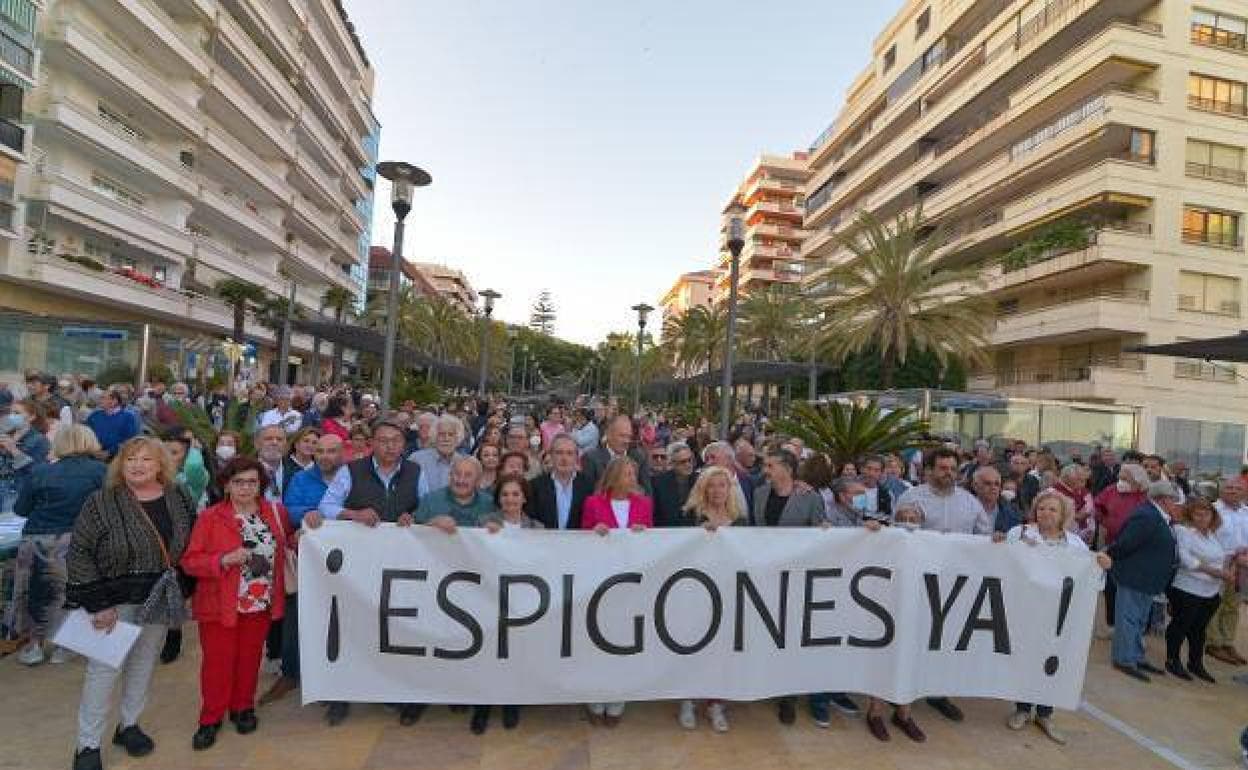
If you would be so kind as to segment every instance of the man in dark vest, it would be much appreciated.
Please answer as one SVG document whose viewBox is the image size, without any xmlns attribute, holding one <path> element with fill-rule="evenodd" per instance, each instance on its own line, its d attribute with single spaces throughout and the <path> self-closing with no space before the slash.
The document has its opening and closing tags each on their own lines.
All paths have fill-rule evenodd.
<svg viewBox="0 0 1248 770">
<path fill-rule="evenodd" d="M 402 459 L 406 438 L 404 429 L 396 423 L 383 421 L 373 429 L 373 456 L 358 459 L 341 467 L 330 483 L 317 509 L 323 519 L 351 520 L 372 527 L 381 522 L 393 522 L 403 526 L 410 525 L 419 502 L 420 467 L 416 463 Z M 407 726 L 417 722 L 425 709 L 425 704 L 399 704 L 400 724 Z M 350 705 L 344 702 L 330 702 L 326 716 L 329 725 L 337 725 L 346 718 Z"/>
</svg>

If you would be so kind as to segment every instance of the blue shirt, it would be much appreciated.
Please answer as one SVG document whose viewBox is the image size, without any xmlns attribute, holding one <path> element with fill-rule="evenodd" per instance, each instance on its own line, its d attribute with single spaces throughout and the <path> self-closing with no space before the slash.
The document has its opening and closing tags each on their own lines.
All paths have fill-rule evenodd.
<svg viewBox="0 0 1248 770">
<path fill-rule="evenodd" d="M 574 473 L 566 485 L 561 482 L 556 475 L 552 473 L 551 478 L 555 491 L 558 529 L 567 529 L 574 495 L 574 485 L 576 474 Z"/>
<path fill-rule="evenodd" d="M 115 455 L 121 444 L 140 433 L 140 419 L 136 414 L 124 408 L 119 408 L 110 413 L 103 409 L 98 409 L 92 412 L 86 419 L 86 425 L 92 429 L 103 448 L 110 457 Z"/>
</svg>

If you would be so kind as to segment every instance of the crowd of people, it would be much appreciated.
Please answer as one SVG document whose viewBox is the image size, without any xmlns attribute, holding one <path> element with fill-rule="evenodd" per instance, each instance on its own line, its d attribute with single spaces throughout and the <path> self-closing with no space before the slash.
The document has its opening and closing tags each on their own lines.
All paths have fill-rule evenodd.
<svg viewBox="0 0 1248 770">
<path fill-rule="evenodd" d="M 1104 596 L 1114 667 L 1141 683 L 1162 675 L 1214 683 L 1202 655 L 1243 666 L 1234 643 L 1242 592 L 1237 567 L 1248 563 L 1248 510 L 1243 476 L 1228 477 L 1213 485 L 1189 481 L 1186 469 L 1156 456 L 1098 448 L 1085 461 L 1012 440 L 996 447 L 983 440 L 964 451 L 950 440 L 899 455 L 870 455 L 839 463 L 776 430 L 759 412 L 743 413 L 725 437 L 704 420 L 694 425 L 653 410 L 631 416 L 590 397 L 541 405 L 541 414 L 502 399 L 455 398 L 442 405 L 388 409 L 359 389 L 251 386 L 232 400 L 221 387 L 198 395 L 184 383 L 152 384 L 138 398 L 130 386 L 64 382 L 36 371 L 19 390 L 0 386 L 0 508 L 26 518 L 18 555 L 17 630 L 30 639 L 17 655 L 28 666 L 70 657 L 50 642 L 67 608 L 83 608 L 99 630 L 125 620 L 142 628 L 120 669 L 88 659 L 79 711 L 75 770 L 99 769 L 112 698 L 120 688 L 120 717 L 111 739 L 133 757 L 151 753 L 155 743 L 138 725 L 157 663 L 179 658 L 188 602 L 201 650 L 200 715 L 191 743 L 199 751 L 213 746 L 227 717 L 241 735 L 258 729 L 257 707 L 284 698 L 300 687 L 296 542 L 301 533 L 335 519 L 373 528 L 383 522 L 455 532 L 458 528 L 635 531 L 656 527 L 888 527 L 974 535 L 1046 548 L 1085 551 L 1108 572 Z M 889 742 L 891 726 L 914 742 L 927 740 L 912 707 L 846 693 L 802 693 L 775 700 L 779 722 L 793 725 L 803 699 L 815 725 L 830 726 L 832 711 L 864 718 L 871 736 Z M 703 718 L 716 733 L 729 730 L 729 703 L 685 700 L 674 709 L 678 725 L 693 731 Z M 1066 742 L 1045 704 L 1017 703 L 1004 721 L 1014 731 L 1033 724 L 1055 742 Z M 509 703 L 462 706 L 473 734 L 485 732 L 497 705 L 505 728 L 516 728 L 522 711 Z M 625 702 L 585 704 L 588 722 L 611 728 L 624 717 Z M 1144 656 L 1148 632 L 1164 632 L 1166 658 L 1159 667 Z M 926 705 L 955 723 L 965 717 L 951 698 L 931 697 Z M 402 725 L 417 723 L 427 704 L 393 704 Z M 350 703 L 325 703 L 325 720 L 335 726 L 350 716 Z M 277 677 L 257 700 L 261 672 Z"/>
</svg>

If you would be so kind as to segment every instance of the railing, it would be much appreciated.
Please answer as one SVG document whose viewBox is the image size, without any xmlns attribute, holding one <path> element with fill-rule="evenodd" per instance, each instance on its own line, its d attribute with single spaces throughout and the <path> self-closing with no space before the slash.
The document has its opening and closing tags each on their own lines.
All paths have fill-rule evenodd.
<svg viewBox="0 0 1248 770">
<path fill-rule="evenodd" d="M 1198 23 L 1193 22 L 1191 26 L 1191 41 L 1194 43 L 1208 45 L 1238 51 L 1248 51 L 1248 36 Z"/>
<path fill-rule="evenodd" d="M 33 77 L 33 70 L 34 56 L 30 48 L 14 39 L 4 28 L 0 26 L 0 58 L 9 63 L 16 69 L 28 77 Z"/>
<path fill-rule="evenodd" d="M 1087 0 L 1049 0 L 1044 9 L 1020 28 L 1014 35 L 988 52 L 985 63 L 990 63 L 1008 53 L 1019 49 L 1036 39 L 1053 25 L 1066 20 L 1068 13 L 1077 6 L 1083 5 Z"/>
<path fill-rule="evenodd" d="M 997 387 L 1034 384 L 1084 382 L 1091 381 L 1093 370 L 1106 369 L 1134 372 L 1144 372 L 1145 362 L 1143 355 L 1133 354 L 1117 354 L 1106 356 L 1097 356 L 1086 361 L 1068 362 L 1058 362 L 1048 365 L 997 370 L 993 372 Z"/>
<path fill-rule="evenodd" d="M 1238 233 L 1225 233 L 1213 231 L 1184 228 L 1182 232 L 1182 238 L 1184 242 L 1218 246 L 1239 248 L 1243 245 L 1242 236 Z"/>
<path fill-rule="evenodd" d="M 1106 104 L 1105 94 L 1099 94 L 1072 111 L 1014 144 L 1010 150 L 1010 158 L 1013 160 L 1030 153 L 1054 138 L 1094 117 L 1104 113 Z"/>
<path fill-rule="evenodd" d="M 1229 365 L 1212 363 L 1200 361 L 1191 361 L 1179 360 L 1174 362 L 1174 374 L 1176 378 L 1201 380 L 1222 383 L 1235 383 L 1239 377 L 1236 367 Z"/>
<path fill-rule="evenodd" d="M 19 125 L 5 118 L 0 118 L 0 143 L 20 153 L 24 152 L 24 147 L 25 129 Z"/>
<path fill-rule="evenodd" d="M 1148 290 L 1138 289 L 1091 289 L 1059 293 L 1037 304 L 1026 305 L 1012 304 L 998 304 L 997 317 L 1006 318 L 1082 302 L 1102 300 L 1143 304 L 1148 302 L 1150 294 Z"/>
<path fill-rule="evenodd" d="M 1205 111 L 1238 116 L 1248 116 L 1248 104 L 1201 97 L 1188 94 L 1188 106 Z"/>
<path fill-rule="evenodd" d="M 1248 183 L 1248 172 L 1241 170 L 1187 161 L 1186 166 L 1186 173 L 1190 176 L 1241 185 Z"/>
</svg>

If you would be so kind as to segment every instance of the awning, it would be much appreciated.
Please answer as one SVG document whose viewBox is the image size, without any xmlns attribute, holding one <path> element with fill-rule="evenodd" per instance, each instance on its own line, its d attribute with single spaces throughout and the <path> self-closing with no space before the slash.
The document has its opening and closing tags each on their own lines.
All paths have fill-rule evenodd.
<svg viewBox="0 0 1248 770">
<path fill-rule="evenodd" d="M 324 319 L 303 319 L 291 318 L 292 330 L 316 336 L 331 343 L 338 343 L 348 348 L 383 356 L 385 347 L 385 335 L 371 329 Z M 459 365 L 436 360 L 424 353 L 406 345 L 400 340 L 396 341 L 395 353 L 397 362 L 404 367 L 427 369 L 435 373 L 446 384 L 474 387 L 478 384 L 478 373 Z"/>
<path fill-rule="evenodd" d="M 1211 361 L 1242 363 L 1248 363 L 1248 331 L 1242 331 L 1238 334 L 1230 336 L 1153 345 L 1144 345 L 1128 347 L 1124 351 Z"/>
</svg>

